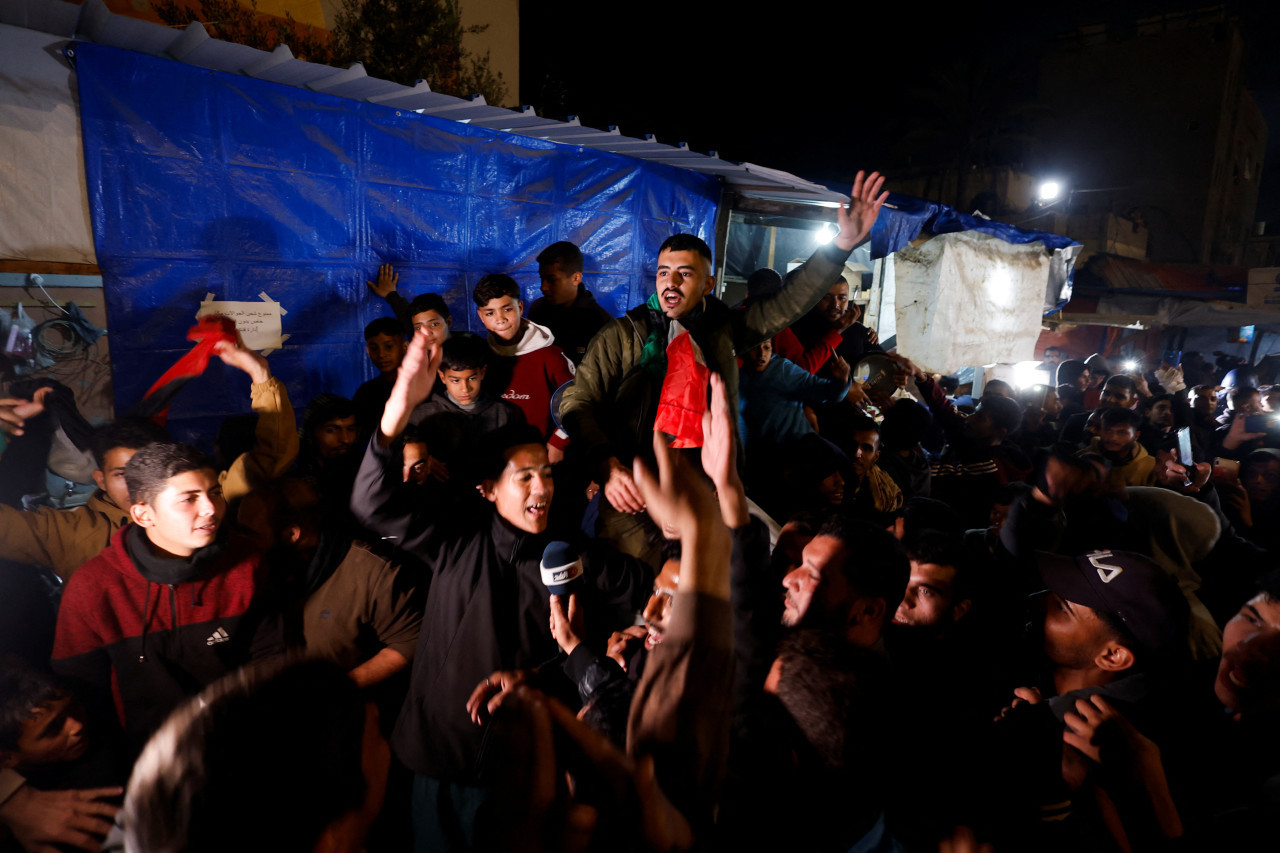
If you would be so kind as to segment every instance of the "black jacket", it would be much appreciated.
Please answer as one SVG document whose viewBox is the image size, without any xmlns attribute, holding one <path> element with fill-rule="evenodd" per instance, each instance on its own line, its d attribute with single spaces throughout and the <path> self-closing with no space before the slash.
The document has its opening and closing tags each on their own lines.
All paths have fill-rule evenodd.
<svg viewBox="0 0 1280 853">
<path fill-rule="evenodd" d="M 595 297 L 585 286 L 580 284 L 578 288 L 578 295 L 572 303 L 566 306 L 556 305 L 545 297 L 539 298 L 530 306 L 527 316 L 530 321 L 550 328 L 556 343 L 575 366 L 581 361 L 590 341 L 603 325 L 613 319 L 612 315 L 599 305 Z"/>
</svg>

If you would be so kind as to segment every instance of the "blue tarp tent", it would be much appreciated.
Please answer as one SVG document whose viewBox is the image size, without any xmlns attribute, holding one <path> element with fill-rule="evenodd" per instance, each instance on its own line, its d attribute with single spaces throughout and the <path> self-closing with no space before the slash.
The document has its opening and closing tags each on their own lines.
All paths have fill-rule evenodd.
<svg viewBox="0 0 1280 853">
<path fill-rule="evenodd" d="M 714 177 L 621 156 L 519 136 L 82 42 L 74 47 L 93 233 L 109 311 L 117 412 L 125 412 L 189 345 L 184 336 L 207 293 L 219 300 L 253 301 L 264 294 L 284 307 L 287 344 L 268 359 L 298 408 L 322 390 L 349 395 L 374 372 L 364 353 L 362 327 L 390 310 L 365 284 L 382 262 L 396 264 L 403 293 L 441 292 L 451 307 L 457 328 L 479 329 L 469 289 L 485 272 L 508 272 L 522 285 L 527 302 L 539 296 L 535 254 L 555 240 L 570 240 L 583 247 L 592 289 L 606 308 L 616 314 L 648 297 L 658 245 L 674 232 L 692 232 L 712 242 L 720 190 Z M 218 363 L 177 398 L 169 421 L 178 438 L 209 437 L 222 417 L 247 410 L 246 385 Z"/>
</svg>

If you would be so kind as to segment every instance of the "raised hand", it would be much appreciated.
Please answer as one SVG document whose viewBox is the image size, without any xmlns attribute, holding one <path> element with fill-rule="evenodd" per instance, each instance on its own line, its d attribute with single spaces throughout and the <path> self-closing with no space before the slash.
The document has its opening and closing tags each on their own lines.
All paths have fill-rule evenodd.
<svg viewBox="0 0 1280 853">
<path fill-rule="evenodd" d="M 703 416 L 704 443 L 701 449 L 701 464 L 717 489 L 737 481 L 737 470 L 735 460 L 734 428 L 735 420 L 730 413 L 726 389 L 723 379 L 719 374 L 711 373 L 710 378 L 711 399 L 709 409 Z"/>
<path fill-rule="evenodd" d="M 435 382 L 442 357 L 441 344 L 430 340 L 426 329 L 420 329 L 415 333 L 397 373 L 396 381 L 385 407 L 380 424 L 379 443 L 386 446 L 403 431 L 414 408 L 428 397 Z"/>
<path fill-rule="evenodd" d="M 921 368 L 905 356 L 895 352 L 886 353 L 886 357 L 898 364 L 913 378 L 919 381 L 923 381 L 929 378 L 927 373 Z"/>
<path fill-rule="evenodd" d="M 578 602 L 577 593 L 572 593 L 567 596 L 550 595 L 550 628 L 552 635 L 561 649 L 566 654 L 571 654 L 581 642 L 584 632 L 584 618 Z"/>
<path fill-rule="evenodd" d="M 837 212 L 837 221 L 840 231 L 833 241 L 838 248 L 848 251 L 863 242 L 868 236 L 882 206 L 888 197 L 888 191 L 880 192 L 885 179 L 877 172 L 872 172 L 868 177 L 861 169 L 855 177 L 851 192 L 851 202 L 846 206 L 841 206 Z"/>
<path fill-rule="evenodd" d="M 634 468 L 634 481 L 644 499 L 649 515 L 660 529 L 676 532 L 682 540 L 687 535 L 693 535 L 700 525 L 715 517 L 716 503 L 710 487 L 682 457 L 670 448 L 667 439 L 660 432 L 654 431 L 654 449 L 658 471 L 656 476 L 637 456 Z"/>
<path fill-rule="evenodd" d="M 247 373 L 255 384 L 267 381 L 271 375 L 266 359 L 261 355 L 245 346 L 241 334 L 237 330 L 235 343 L 223 342 L 216 345 L 213 352 L 226 364 Z"/>
<path fill-rule="evenodd" d="M 379 269 L 377 282 L 367 280 L 367 285 L 380 297 L 384 299 L 397 290 L 398 276 L 391 264 L 382 264 Z"/>
<path fill-rule="evenodd" d="M 1222 448 L 1229 450 L 1234 450 L 1249 441 L 1266 437 L 1267 432 L 1248 432 L 1245 428 L 1246 417 L 1238 415 L 1233 418 L 1227 433 L 1222 442 Z"/>
<path fill-rule="evenodd" d="M 704 443 L 701 452 L 701 462 L 704 470 L 714 485 L 722 519 L 729 529 L 739 529 L 750 522 L 744 488 L 739 477 L 736 463 L 735 418 L 729 407 L 727 393 L 722 377 L 714 373 L 710 377 L 711 396 L 710 407 L 703 417 Z"/>
</svg>

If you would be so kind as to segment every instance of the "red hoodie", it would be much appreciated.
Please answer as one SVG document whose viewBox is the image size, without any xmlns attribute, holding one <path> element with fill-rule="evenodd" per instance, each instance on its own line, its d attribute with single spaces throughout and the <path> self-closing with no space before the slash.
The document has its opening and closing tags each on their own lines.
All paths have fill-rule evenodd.
<svg viewBox="0 0 1280 853">
<path fill-rule="evenodd" d="M 109 688 L 117 714 L 136 750 L 176 706 L 208 684 L 253 659 L 283 650 L 279 622 L 253 605 L 265 568 L 247 540 L 232 536 L 210 566 L 181 575 L 188 562 L 174 559 L 174 577 L 148 580 L 128 553 L 125 537 L 143 535 L 140 528 L 128 524 L 115 533 L 107 547 L 72 575 L 65 587 L 59 611 L 52 658 L 54 671 L 98 690 L 102 699 Z"/>
<path fill-rule="evenodd" d="M 496 395 L 520 408 L 529 424 L 539 429 L 551 445 L 563 449 L 568 443 L 568 435 L 557 428 L 551 410 L 551 399 L 556 390 L 574 378 L 574 366 L 554 342 L 554 337 L 548 329 L 527 320 L 522 320 L 522 333 L 514 344 L 505 344 L 490 334 L 488 340 L 496 357 L 487 370 L 485 386 Z"/>
</svg>

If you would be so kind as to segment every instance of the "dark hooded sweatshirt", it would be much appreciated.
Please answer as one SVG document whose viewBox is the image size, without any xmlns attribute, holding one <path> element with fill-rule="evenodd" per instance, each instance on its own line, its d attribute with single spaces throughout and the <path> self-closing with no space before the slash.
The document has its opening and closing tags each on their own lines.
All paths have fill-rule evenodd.
<svg viewBox="0 0 1280 853">
<path fill-rule="evenodd" d="M 134 755 L 174 708 L 212 682 L 252 660 L 283 651 L 281 621 L 260 601 L 264 567 L 249 542 L 237 537 L 223 538 L 187 559 L 161 559 L 147 549 L 141 529 L 128 524 L 115 534 L 107 548 L 73 575 L 63 592 L 52 658 L 54 671 L 87 687 L 100 699 L 110 695 Z"/>
</svg>

